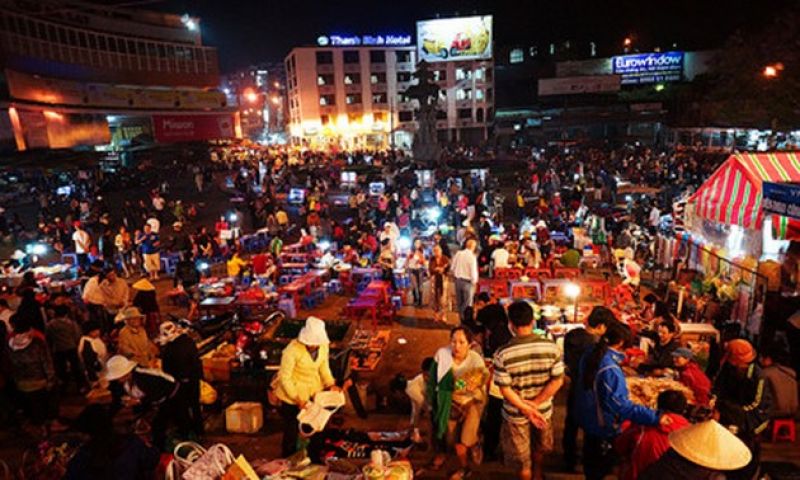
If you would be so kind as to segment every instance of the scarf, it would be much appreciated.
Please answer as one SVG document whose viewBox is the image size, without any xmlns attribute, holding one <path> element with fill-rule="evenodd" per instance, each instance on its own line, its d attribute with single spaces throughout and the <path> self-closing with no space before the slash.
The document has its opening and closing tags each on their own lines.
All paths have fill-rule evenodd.
<svg viewBox="0 0 800 480">
<path fill-rule="evenodd" d="M 446 433 L 452 405 L 452 396 L 455 384 L 453 372 L 452 368 L 453 362 L 452 352 L 450 347 L 443 347 L 438 350 L 434 358 L 434 362 L 430 371 L 430 379 L 427 386 L 427 394 L 432 404 L 433 414 L 433 420 L 436 438 L 441 439 Z"/>
</svg>

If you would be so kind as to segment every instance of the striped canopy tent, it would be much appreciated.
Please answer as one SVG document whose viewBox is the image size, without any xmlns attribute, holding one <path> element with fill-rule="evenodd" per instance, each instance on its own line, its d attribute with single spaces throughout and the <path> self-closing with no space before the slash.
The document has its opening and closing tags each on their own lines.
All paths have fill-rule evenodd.
<svg viewBox="0 0 800 480">
<path fill-rule="evenodd" d="M 762 229 L 764 214 L 761 207 L 763 182 L 800 182 L 800 152 L 780 152 L 778 153 L 739 153 L 730 156 L 694 194 L 688 202 L 693 203 L 696 215 L 709 220 L 729 225 L 737 225 L 750 229 Z M 800 221 L 773 214 L 774 237 L 780 239 L 800 239 Z"/>
</svg>

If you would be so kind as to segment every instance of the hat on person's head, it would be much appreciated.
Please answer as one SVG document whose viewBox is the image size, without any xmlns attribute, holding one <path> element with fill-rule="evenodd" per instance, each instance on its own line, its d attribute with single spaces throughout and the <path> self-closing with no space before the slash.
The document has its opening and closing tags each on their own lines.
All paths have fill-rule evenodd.
<svg viewBox="0 0 800 480">
<path fill-rule="evenodd" d="M 16 250 L 15 250 L 11 256 L 12 261 L 13 260 L 21 260 L 25 258 L 26 254 L 22 251 L 18 249 Z"/>
<path fill-rule="evenodd" d="M 133 288 L 140 291 L 155 291 L 155 288 L 149 280 L 145 278 L 143 278 L 132 285 Z"/>
<path fill-rule="evenodd" d="M 306 321 L 298 336 L 298 341 L 308 346 L 316 346 L 325 345 L 330 343 L 325 327 L 325 322 L 320 318 L 313 316 L 309 316 Z"/>
<path fill-rule="evenodd" d="M 144 318 L 144 316 L 141 312 L 137 307 L 130 306 L 122 309 L 118 312 L 114 319 L 114 323 L 126 322 L 129 320 L 137 318 Z"/>
<path fill-rule="evenodd" d="M 714 420 L 707 420 L 670 433 L 669 438 L 669 445 L 677 454 L 693 463 L 712 470 L 737 470 L 747 465 L 752 460 L 752 455 L 748 447 L 735 435 L 723 426 Z"/>
<path fill-rule="evenodd" d="M 756 357 L 756 352 L 750 342 L 744 339 L 736 339 L 729 342 L 726 347 L 726 356 L 729 363 L 735 366 L 744 366 L 753 362 Z"/>
<path fill-rule="evenodd" d="M 159 328 L 159 335 L 155 341 L 161 345 L 165 345 L 173 341 L 186 332 L 186 330 L 179 326 L 175 323 L 170 321 L 166 321 L 161 324 Z"/>
<path fill-rule="evenodd" d="M 77 220 L 73 222 L 73 227 L 77 228 L 80 227 L 81 227 L 81 222 L 78 220 Z"/>
<path fill-rule="evenodd" d="M 106 371 L 104 376 L 107 381 L 112 381 L 117 380 L 126 376 L 136 368 L 137 363 L 129 359 L 122 355 L 115 355 L 109 359 L 106 365 Z"/>
<path fill-rule="evenodd" d="M 682 348 L 678 348 L 670 354 L 674 357 L 680 357 L 685 358 L 691 360 L 695 357 L 693 353 L 689 348 L 681 347 Z"/>
</svg>

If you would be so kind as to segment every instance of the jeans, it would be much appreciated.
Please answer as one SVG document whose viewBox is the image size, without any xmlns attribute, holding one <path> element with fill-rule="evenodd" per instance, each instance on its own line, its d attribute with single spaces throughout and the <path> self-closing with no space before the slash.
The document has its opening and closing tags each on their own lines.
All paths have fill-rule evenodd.
<svg viewBox="0 0 800 480">
<path fill-rule="evenodd" d="M 419 269 L 410 270 L 410 279 L 412 292 L 415 305 L 421 306 L 423 297 L 422 293 L 423 277 L 423 270 Z"/>
<path fill-rule="evenodd" d="M 590 435 L 584 432 L 583 456 L 584 472 L 586 480 L 601 480 L 611 474 L 616 463 L 617 457 L 613 448 L 613 439 L 606 439 Z"/>
<path fill-rule="evenodd" d="M 283 422 L 282 452 L 281 456 L 284 458 L 289 457 L 297 451 L 297 443 L 299 431 L 299 423 L 296 418 L 300 411 L 297 405 L 285 403 L 280 403 L 279 412 Z"/>
<path fill-rule="evenodd" d="M 466 279 L 456 278 L 455 281 L 455 288 L 457 309 L 461 322 L 464 323 L 464 313 L 467 307 L 472 305 L 474 290 L 472 282 Z"/>
<path fill-rule="evenodd" d="M 86 380 L 83 374 L 82 366 L 78 356 L 77 349 L 73 349 L 65 351 L 57 351 L 53 352 L 53 360 L 54 366 L 58 379 L 65 385 L 69 384 L 68 369 L 72 376 L 79 390 L 86 385 Z"/>
<path fill-rule="evenodd" d="M 574 467 L 577 465 L 577 436 L 579 427 L 576 415 L 574 409 L 574 398 L 575 394 L 574 389 L 574 382 L 571 382 L 568 394 L 566 415 L 563 435 L 562 440 L 562 446 L 565 466 Z"/>
</svg>

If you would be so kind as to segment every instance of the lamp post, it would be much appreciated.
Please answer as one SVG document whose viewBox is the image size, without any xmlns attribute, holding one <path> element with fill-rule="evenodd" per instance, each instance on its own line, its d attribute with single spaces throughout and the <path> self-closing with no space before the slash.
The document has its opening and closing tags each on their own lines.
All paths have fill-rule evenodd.
<svg viewBox="0 0 800 480">
<path fill-rule="evenodd" d="M 578 299 L 581 293 L 581 289 L 579 285 L 575 283 L 569 282 L 564 287 L 564 292 L 567 297 L 573 299 L 574 311 L 573 323 L 577 323 L 578 315 Z"/>
</svg>

